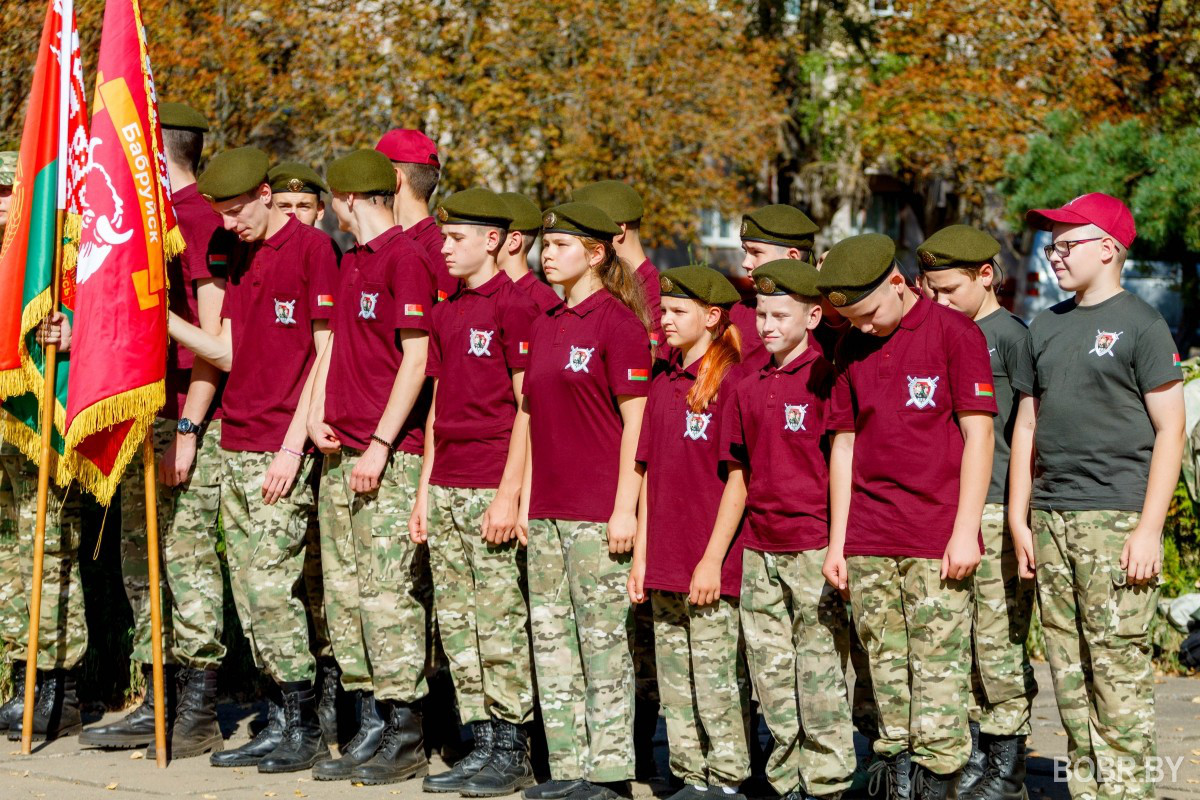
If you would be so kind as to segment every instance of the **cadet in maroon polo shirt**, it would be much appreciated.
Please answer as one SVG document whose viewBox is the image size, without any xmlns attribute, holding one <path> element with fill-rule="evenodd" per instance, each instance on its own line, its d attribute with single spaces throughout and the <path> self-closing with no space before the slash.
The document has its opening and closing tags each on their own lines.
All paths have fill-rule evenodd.
<svg viewBox="0 0 1200 800">
<path fill-rule="evenodd" d="M 429 542 L 440 636 L 454 681 L 460 723 L 473 725 L 475 749 L 447 772 L 425 779 L 425 791 L 458 791 L 468 796 L 508 794 L 535 783 L 523 726 L 532 717 L 533 695 L 523 571 L 525 553 L 517 538 L 516 529 L 528 434 L 528 415 L 520 409 L 524 372 L 529 356 L 531 325 L 538 312 L 533 302 L 499 268 L 497 257 L 507 240 L 510 210 L 497 193 L 474 187 L 450 196 L 437 210 L 446 239 L 443 249 L 451 274 L 462 282 L 459 290 L 433 310 L 427 374 L 434 378 L 434 408 L 428 419 L 421 484 L 409 527 L 414 542 Z"/>
<path fill-rule="evenodd" d="M 324 217 L 325 205 L 322 199 L 322 192 L 327 192 L 328 188 L 323 180 L 311 167 L 299 162 L 287 161 L 273 166 L 267 174 L 277 206 L 290 216 L 294 216 L 305 225 L 316 226 Z"/>
<path fill-rule="evenodd" d="M 634 458 L 651 368 L 643 293 L 611 245 L 621 229 L 598 208 L 584 203 L 570 203 L 547 210 L 543 220 L 542 266 L 548 280 L 563 287 L 565 303 L 535 322 L 525 383 L 525 404 L 530 413 L 531 464 L 526 471 L 524 517 L 528 519 L 530 612 L 537 682 L 549 752 L 552 781 L 524 791 L 529 800 L 606 797 L 625 792 L 632 777 L 633 671 L 626 635 L 631 618 L 626 586 L 636 526 L 641 478 Z"/>
<path fill-rule="evenodd" d="M 727 430 L 727 458 L 744 469 L 730 471 L 730 484 L 722 504 L 722 518 L 732 520 L 745 502 L 750 530 L 745 537 L 741 608 L 750 672 L 765 720 L 776 743 L 768 761 L 767 774 L 773 788 L 784 798 L 836 797 L 849 787 L 855 765 L 850 708 L 846 698 L 844 666 L 848 653 L 848 618 L 843 600 L 821 575 L 828 544 L 828 474 L 825 452 L 833 369 L 811 337 L 821 318 L 814 266 L 804 261 L 783 258 L 756 267 L 758 330 L 769 360 L 738 386 L 733 402 L 733 419 Z M 727 529 L 713 533 L 718 545 Z M 704 575 L 699 567 L 694 582 Z"/>
<path fill-rule="evenodd" d="M 835 431 L 830 464 L 830 543 L 824 571 L 831 584 L 851 596 L 857 631 L 868 653 L 880 720 L 880 735 L 873 748 L 887 766 L 889 797 L 942 800 L 972 750 L 967 717 L 970 698 L 972 573 L 982 557 L 981 520 L 991 473 L 994 403 L 989 355 L 983 332 L 961 313 L 932 303 L 909 288 L 895 263 L 895 245 L 886 235 L 865 234 L 842 241 L 828 252 L 818 279 L 821 292 L 855 328 L 844 336 L 837 354 L 838 374 L 828 426 Z"/>
<path fill-rule="evenodd" d="M 498 193 L 512 217 L 507 236 L 498 258 L 500 267 L 518 287 L 533 300 L 540 313 L 545 313 L 563 302 L 557 293 L 531 270 L 528 263 L 529 254 L 541 232 L 541 210 L 527 196 L 516 192 Z"/>
<path fill-rule="evenodd" d="M 315 505 L 310 474 L 314 462 L 306 447 L 305 420 L 316 355 L 327 341 L 337 275 L 337 249 L 328 236 L 285 215 L 272 201 L 266 153 L 246 146 L 217 155 L 199 179 L 198 188 L 221 216 L 223 224 L 247 245 L 246 266 L 226 288 L 221 337 L 213 337 L 185 322 L 172 325 L 172 335 L 197 355 L 229 371 L 223 402 L 221 507 L 235 604 L 257 663 L 268 671 L 284 698 L 281 726 L 268 726 L 253 742 L 235 750 L 212 755 L 215 766 L 257 765 L 261 772 L 283 772 L 304 769 L 329 756 L 316 716 L 313 657 L 309 651 L 307 622 L 296 584 L 301 582 L 305 534 Z"/>
<path fill-rule="evenodd" d="M 449 275 L 441 250 L 443 237 L 434 218 L 429 214 L 429 203 L 436 189 L 440 175 L 440 161 L 436 144 L 421 131 L 409 129 L 392 129 L 382 136 L 375 149 L 385 155 L 392 163 L 396 179 L 396 185 L 393 211 L 395 223 L 402 226 L 405 232 L 424 249 L 429 259 L 431 276 L 435 284 L 437 302 L 445 300 L 457 289 L 458 281 Z"/>
<path fill-rule="evenodd" d="M 360 626 L 372 692 L 364 690 L 360 698 L 364 719 L 358 735 L 335 760 L 317 766 L 312 774 L 319 780 L 347 779 L 371 785 L 394 782 L 427 772 L 419 702 L 426 694 L 427 552 L 405 535 L 420 475 L 421 429 L 425 413 L 416 405 L 425 381 L 429 318 L 434 294 L 425 257 L 391 217 L 393 171 L 385 156 L 373 150 L 359 150 L 331 163 L 326 173 L 339 226 L 353 235 L 357 244 L 343 258 L 332 337 L 319 362 L 308 422 L 310 436 L 325 455 L 320 494 L 322 550 L 353 548 L 357 591 L 343 583 L 326 582 L 326 602 L 335 651 L 341 661 L 341 646 L 357 646 L 358 637 L 341 635 L 346 627 Z"/>
<path fill-rule="evenodd" d="M 638 532 L 628 586 L 630 600 L 637 605 L 651 599 L 659 695 L 666 715 L 672 773 L 686 784 L 673 800 L 704 796 L 721 797 L 735 793 L 750 771 L 747 731 L 748 696 L 738 615 L 741 580 L 741 540 L 712 553 L 712 584 L 702 587 L 692 582 L 692 573 L 707 551 L 724 489 L 727 470 L 720 451 L 735 388 L 741 377 L 739 333 L 729 322 L 728 309 L 740 296 L 725 277 L 713 269 L 695 265 L 666 270 L 660 277 L 664 334 L 675 356 L 658 373 L 651 385 L 638 446 L 638 461 L 645 466 Z M 742 513 L 729 523 L 740 528 Z"/>
</svg>

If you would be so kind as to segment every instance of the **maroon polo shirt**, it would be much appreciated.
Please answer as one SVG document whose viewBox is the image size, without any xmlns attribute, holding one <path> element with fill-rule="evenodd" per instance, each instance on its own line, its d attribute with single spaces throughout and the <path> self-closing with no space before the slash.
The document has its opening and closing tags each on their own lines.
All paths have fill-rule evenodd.
<svg viewBox="0 0 1200 800">
<path fill-rule="evenodd" d="M 738 385 L 725 441 L 725 457 L 750 467 L 747 506 L 750 529 L 744 546 L 766 552 L 794 552 L 824 548 L 828 543 L 828 468 L 826 438 L 829 401 L 834 379 L 832 367 L 817 348 L 811 346 L 781 369 L 771 359 Z"/>
<path fill-rule="evenodd" d="M 173 193 L 172 204 L 186 247 L 182 254 L 167 263 L 170 309 L 193 325 L 200 325 L 196 292 L 197 282 L 211 278 L 225 278 L 230 260 L 238 245 L 233 234 L 223 229 L 220 217 L 199 193 L 194 183 Z M 166 377 L 166 401 L 158 416 L 163 419 L 179 419 L 187 397 L 194 357 L 192 352 L 171 339 L 169 343 Z M 220 392 L 209 406 L 205 421 L 220 416 Z"/>
<path fill-rule="evenodd" d="M 530 357 L 523 388 L 531 411 L 532 479 L 530 518 L 607 522 L 612 515 L 619 468 L 619 454 L 623 423 L 616 400 L 620 396 L 645 396 L 649 389 L 652 357 L 647 344 L 647 332 L 637 316 L 603 288 L 572 308 L 563 304 L 534 321 Z"/>
<path fill-rule="evenodd" d="M 404 231 L 408 235 L 424 250 L 428 258 L 428 269 L 436 291 L 436 298 L 438 302 L 448 299 L 459 288 L 459 280 L 451 275 L 445 262 L 445 258 L 442 252 L 444 237 L 434 218 L 429 216 Z"/>
<path fill-rule="evenodd" d="M 740 300 L 730 308 L 730 319 L 733 324 L 738 327 L 742 342 L 742 362 L 756 369 L 764 365 L 770 356 L 765 350 L 757 331 L 756 314 L 756 297 L 752 296 L 749 300 Z"/>
<path fill-rule="evenodd" d="M 960 468 L 964 444 L 955 413 L 973 411 L 996 413 L 990 358 L 984 334 L 971 319 L 956 311 L 933 303 L 922 296 L 889 337 L 879 338 L 852 329 L 843 337 L 838 355 L 838 376 L 833 395 L 829 429 L 855 432 L 852 493 L 844 554 L 941 559 L 951 535 L 958 504 Z"/>
<path fill-rule="evenodd" d="M 232 451 L 271 452 L 279 450 L 298 404 L 306 377 L 315 357 L 312 322 L 331 318 L 338 277 L 338 258 L 336 246 L 329 236 L 290 217 L 285 225 L 272 236 L 249 247 L 246 271 L 228 283 L 221 315 L 232 322 L 232 364 L 223 397 L 222 447 Z"/>
<path fill-rule="evenodd" d="M 533 301 L 502 271 L 474 290 L 463 285 L 448 301 L 438 304 L 432 315 L 427 374 L 438 379 L 434 425 L 434 463 L 429 482 L 435 485 L 468 488 L 498 488 L 506 464 L 517 402 L 512 387 L 512 370 L 523 370 L 528 364 L 532 323 L 539 313 Z"/>
<path fill-rule="evenodd" d="M 703 412 L 691 412 L 686 397 L 695 382 L 700 361 L 684 368 L 676 357 L 659 369 L 650 389 L 637 449 L 637 460 L 647 466 L 647 504 L 648 508 L 646 588 L 683 593 L 689 592 L 692 573 L 705 552 L 717 515 L 728 471 L 722 457 L 723 435 L 731 420 L 735 388 L 747 374 L 740 365 L 734 365 L 725 377 L 718 393 Z M 721 595 L 737 598 L 740 594 L 744 529 L 732 543 L 723 563 L 721 578 Z"/>
<path fill-rule="evenodd" d="M 563 302 L 552 287 L 537 277 L 531 270 L 515 282 L 515 286 L 528 295 L 534 302 L 540 314 L 544 314 L 559 305 Z"/>
<path fill-rule="evenodd" d="M 661 306 L 661 289 L 659 283 L 659 271 L 647 257 L 635 270 L 635 274 L 643 290 L 652 325 L 650 333 L 650 344 L 656 356 L 666 357 L 668 350 L 661 324 L 662 311 Z"/>
<path fill-rule="evenodd" d="M 429 275 L 428 260 L 421 248 L 404 235 L 401 226 L 394 226 L 370 241 L 351 248 L 343 258 L 333 325 L 333 344 L 325 392 L 325 419 L 345 446 L 358 450 L 366 450 L 383 414 L 403 359 L 398 332 L 403 329 L 428 331 L 435 293 Z M 395 441 L 398 450 L 418 454 L 423 452 L 423 432 L 428 406 L 428 393 L 423 391 L 403 424 Z"/>
</svg>

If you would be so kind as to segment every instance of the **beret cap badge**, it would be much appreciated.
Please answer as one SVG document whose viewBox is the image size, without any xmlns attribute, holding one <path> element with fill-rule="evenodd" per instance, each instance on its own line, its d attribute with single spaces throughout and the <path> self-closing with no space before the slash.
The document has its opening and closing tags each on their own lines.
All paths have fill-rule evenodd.
<svg viewBox="0 0 1200 800">
<path fill-rule="evenodd" d="M 833 291 L 828 294 L 828 301 L 835 307 L 841 307 L 845 305 L 847 300 L 845 294 L 839 291 Z"/>
<path fill-rule="evenodd" d="M 919 257 L 922 263 L 928 266 L 933 266 L 936 262 L 936 256 L 931 252 L 927 250 L 921 250 L 919 253 Z"/>
<path fill-rule="evenodd" d="M 777 287 L 774 280 L 768 277 L 764 277 L 756 281 L 757 288 L 760 293 L 769 295 L 775 293 Z"/>
<path fill-rule="evenodd" d="M 740 231 L 740 235 L 743 236 L 747 233 L 748 227 L 748 223 L 744 219 L 741 224 Z"/>
<path fill-rule="evenodd" d="M 440 222 L 444 223 L 448 220 L 449 216 L 447 211 L 444 207 L 440 206 L 437 210 L 437 217 Z"/>
<path fill-rule="evenodd" d="M 674 287 L 674 283 L 669 277 L 661 276 L 659 283 L 661 292 L 666 293 L 671 292 Z"/>
<path fill-rule="evenodd" d="M 286 187 L 289 192 L 298 193 L 303 191 L 304 187 L 304 182 L 297 178 L 292 178 L 287 182 Z"/>
<path fill-rule="evenodd" d="M 544 227 L 549 228 L 553 227 L 557 222 L 557 217 L 555 213 L 551 212 L 545 215 L 543 222 Z"/>
</svg>

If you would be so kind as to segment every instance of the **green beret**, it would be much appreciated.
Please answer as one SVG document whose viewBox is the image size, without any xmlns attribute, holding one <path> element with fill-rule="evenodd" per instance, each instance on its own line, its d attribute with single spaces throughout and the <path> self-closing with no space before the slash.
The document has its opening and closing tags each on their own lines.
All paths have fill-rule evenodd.
<svg viewBox="0 0 1200 800">
<path fill-rule="evenodd" d="M 270 166 L 267 154 L 256 147 L 246 146 L 225 151 L 211 159 L 208 166 L 197 180 L 197 190 L 211 202 L 227 200 L 248 193 L 267 181 L 267 174 Z"/>
<path fill-rule="evenodd" d="M 976 267 L 989 261 L 997 255 L 1000 249 L 1000 243 L 991 235 L 971 226 L 958 224 L 941 229 L 924 241 L 917 249 L 918 260 L 922 271 L 935 271 L 959 267 Z"/>
<path fill-rule="evenodd" d="M 15 151 L 4 151 L 0 153 L 0 186 L 11 186 L 14 184 L 17 165 L 19 158 L 19 153 Z"/>
<path fill-rule="evenodd" d="M 724 275 L 708 266 L 692 264 L 667 270 L 660 274 L 659 283 L 662 296 L 688 298 L 698 300 L 709 305 L 732 305 L 740 300 L 740 294 Z"/>
<path fill-rule="evenodd" d="M 795 294 L 807 298 L 817 298 L 820 293 L 817 287 L 819 274 L 815 266 L 808 262 L 794 259 L 779 259 L 761 265 L 754 270 L 752 277 L 758 294 L 769 295 Z"/>
<path fill-rule="evenodd" d="M 620 227 L 603 211 L 595 206 L 580 202 L 571 202 L 548 209 L 544 214 L 542 221 L 544 233 L 563 233 L 578 236 L 583 236 L 611 242 L 613 238 L 621 233 Z"/>
<path fill-rule="evenodd" d="M 330 163 L 326 170 L 327 181 L 331 191 L 343 193 L 394 195 L 396 189 L 396 176 L 394 167 L 388 157 L 373 149 L 360 149 Z"/>
<path fill-rule="evenodd" d="M 615 180 L 606 180 L 587 185 L 574 191 L 570 198 L 572 202 L 588 203 L 604 211 L 617 224 L 636 222 L 642 218 L 644 211 L 643 202 L 640 195 L 634 188 L 623 182 Z"/>
<path fill-rule="evenodd" d="M 160 123 L 162 127 L 167 128 L 189 130 L 205 134 L 209 129 L 207 121 L 201 113 L 186 104 L 171 102 L 161 102 L 158 107 Z"/>
<path fill-rule="evenodd" d="M 740 232 L 742 241 L 755 241 L 812 251 L 814 247 L 814 236 L 820 228 L 801 211 L 790 205 L 775 204 L 766 206 L 744 215 Z"/>
<path fill-rule="evenodd" d="M 827 253 L 819 274 L 818 288 L 834 307 L 844 307 L 858 302 L 882 283 L 895 264 L 895 243 L 886 235 L 875 233 L 868 233 L 847 238 L 838 243 Z"/>
<path fill-rule="evenodd" d="M 512 220 L 509 226 L 509 231 L 540 231 L 542 223 L 542 216 L 540 208 L 528 197 L 518 192 L 503 192 L 498 195 L 507 207 Z"/>
<path fill-rule="evenodd" d="M 290 161 L 277 164 L 268 171 L 268 181 L 273 192 L 288 193 L 307 193 L 319 196 L 322 191 L 328 192 L 328 186 L 313 169 L 303 163 Z"/>
<path fill-rule="evenodd" d="M 508 206 L 498 194 L 486 188 L 472 187 L 452 194 L 439 205 L 436 214 L 438 221 L 443 224 L 462 224 L 488 226 L 507 230 L 512 220 Z"/>
</svg>

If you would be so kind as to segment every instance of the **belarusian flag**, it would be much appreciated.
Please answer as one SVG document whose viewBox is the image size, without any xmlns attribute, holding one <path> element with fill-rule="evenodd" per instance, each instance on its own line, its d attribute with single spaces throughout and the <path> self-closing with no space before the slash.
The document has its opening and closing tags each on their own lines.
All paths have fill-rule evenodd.
<svg viewBox="0 0 1200 800">
<path fill-rule="evenodd" d="M 165 263 L 184 249 L 172 209 L 155 92 L 138 0 L 108 0 L 105 7 L 91 126 L 91 159 L 84 187 L 86 209 L 78 258 L 76 311 L 65 446 L 77 457 L 80 484 L 106 505 L 165 398 L 164 385 L 167 343 L 167 305 Z"/>
<path fill-rule="evenodd" d="M 0 255 L 0 396 L 5 397 L 0 419 L 5 437 L 36 463 L 41 458 L 40 403 L 44 388 L 42 350 L 36 340 L 35 327 L 55 309 L 52 285 L 58 249 L 62 248 L 59 289 L 60 308 L 70 319 L 74 303 L 74 263 L 80 225 L 80 188 L 88 151 L 82 73 L 72 0 L 49 1 L 32 82 L 9 214 Z M 51 465 L 56 481 L 64 486 L 73 476 L 67 459 L 62 459 L 69 360 L 61 353 L 57 359 L 52 446 L 57 464 Z M 57 231 L 58 215 L 63 214 L 63 233 Z"/>
</svg>

